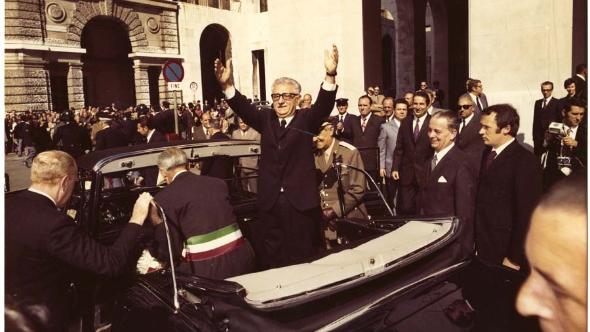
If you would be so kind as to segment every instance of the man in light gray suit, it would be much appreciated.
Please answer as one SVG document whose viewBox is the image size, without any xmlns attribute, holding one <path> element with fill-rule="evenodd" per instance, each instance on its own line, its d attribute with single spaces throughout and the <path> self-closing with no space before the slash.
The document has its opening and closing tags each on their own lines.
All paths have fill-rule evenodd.
<svg viewBox="0 0 590 332">
<path fill-rule="evenodd" d="M 397 136 L 401 120 L 407 117 L 409 105 L 404 99 L 394 99 L 390 97 L 384 98 L 383 105 L 384 111 L 386 112 L 388 121 L 382 124 L 380 134 L 378 138 L 378 143 L 380 155 L 380 176 L 385 178 L 387 197 L 389 203 L 395 205 L 395 197 L 398 185 L 398 181 L 392 178 L 392 168 L 393 156 L 397 140 Z M 388 115 L 392 113 L 392 117 Z"/>
<path fill-rule="evenodd" d="M 488 107 L 488 103 L 486 95 L 483 92 L 483 87 L 482 82 L 478 79 L 469 79 L 467 82 L 467 87 L 468 93 L 472 99 L 474 104 L 476 108 L 476 115 L 480 115 L 482 111 Z"/>
<path fill-rule="evenodd" d="M 242 180 L 242 188 L 246 191 L 257 193 L 257 178 L 248 178 L 256 175 L 258 168 L 258 157 L 243 157 L 239 159 L 240 171 L 240 177 L 247 177 Z M 260 143 L 260 135 L 257 131 L 250 127 L 240 118 L 238 118 L 239 129 L 232 132 L 232 139 L 249 140 L 254 140 Z"/>
</svg>

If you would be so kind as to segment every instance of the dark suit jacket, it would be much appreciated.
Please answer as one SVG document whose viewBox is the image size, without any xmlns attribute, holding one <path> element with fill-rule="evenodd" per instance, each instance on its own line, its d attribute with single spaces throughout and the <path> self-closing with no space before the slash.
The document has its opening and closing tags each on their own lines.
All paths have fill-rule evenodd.
<svg viewBox="0 0 590 332">
<path fill-rule="evenodd" d="M 228 104 L 246 123 L 261 134 L 261 143 L 262 153 L 259 166 L 258 191 L 258 207 L 266 211 L 270 210 L 274 205 L 282 188 L 287 199 L 297 210 L 305 211 L 319 206 L 319 195 L 315 178 L 315 166 L 313 152 L 312 135 L 307 133 L 317 133 L 321 123 L 332 111 L 335 101 L 336 90 L 330 92 L 321 88 L 317 99 L 310 109 L 300 109 L 295 111 L 294 117 L 284 131 L 280 132 L 279 120 L 273 109 L 262 109 L 258 110 L 248 102 L 246 98 L 237 91 L 235 96 L 228 100 Z"/>
<path fill-rule="evenodd" d="M 234 167 L 232 158 L 227 156 L 215 156 L 205 159 L 201 164 L 201 175 L 205 175 L 222 179 L 231 179 L 233 175 L 233 171 Z M 223 141 L 231 139 L 226 135 L 221 132 L 217 132 L 211 136 L 211 140 Z"/>
<path fill-rule="evenodd" d="M 6 291 L 32 303 L 47 305 L 51 313 L 50 324 L 58 330 L 68 315 L 74 312 L 68 290 L 70 283 L 76 279 L 75 271 L 79 269 L 106 276 L 116 275 L 128 267 L 136 254 L 134 248 L 137 244 L 141 233 L 141 226 L 129 224 L 124 227 L 119 237 L 111 247 L 105 247 L 94 240 L 63 212 L 58 211 L 51 200 L 40 194 L 26 190 L 13 196 L 7 197 L 5 215 L 6 247 Z"/>
<path fill-rule="evenodd" d="M 413 116 L 407 116 L 401 123 L 394 152 L 393 163 L 392 170 L 400 172 L 400 183 L 403 185 L 411 185 L 416 180 L 416 175 L 423 169 L 425 162 L 429 160 L 433 154 L 433 150 L 430 145 L 430 141 L 427 135 L 430 115 L 426 114 L 420 120 L 425 122 L 421 126 L 417 141 L 414 141 L 413 130 Z"/>
<path fill-rule="evenodd" d="M 470 166 L 473 169 L 476 179 L 479 174 L 479 169 L 480 167 L 482 154 L 485 148 L 485 145 L 479 133 L 481 127 L 480 120 L 480 114 L 474 113 L 474 116 L 464 129 L 462 129 L 457 138 L 456 144 L 465 154 Z"/>
<path fill-rule="evenodd" d="M 487 171 L 481 170 L 479 185 L 476 203 L 476 245 L 479 257 L 486 262 L 500 265 L 504 257 L 508 257 L 512 262 L 521 265 L 525 263 L 524 250 L 524 242 L 532 212 L 542 192 L 542 185 L 541 168 L 538 159 L 515 140 L 502 151 L 493 161 Z M 487 147 L 482 158 L 483 162 L 492 149 Z"/>
<path fill-rule="evenodd" d="M 343 127 L 343 131 L 335 131 L 335 137 L 340 140 L 348 143 L 352 144 L 352 124 L 360 118 L 356 115 L 347 112 L 344 118 Z M 335 130 L 338 122 L 339 122 L 340 114 L 338 115 L 332 118 L 332 124 Z"/>
<path fill-rule="evenodd" d="M 418 204 L 418 210 L 421 215 L 428 216 L 457 216 L 460 220 L 461 228 L 460 233 L 461 251 L 466 257 L 472 254 L 474 247 L 474 211 L 476 186 L 475 175 L 468 163 L 466 154 L 455 146 L 438 162 L 434 170 L 430 170 L 431 157 L 423 168 L 422 174 L 417 177 L 419 185 Z"/>
<path fill-rule="evenodd" d="M 385 122 L 384 118 L 372 114 L 368 120 L 364 132 L 362 131 L 361 122 L 362 120 L 360 116 L 352 122 L 351 126 L 352 138 L 352 144 L 360 151 L 365 168 L 369 172 L 376 172 L 379 168 L 379 160 L 378 139 L 381 129 L 381 125 Z"/>
<path fill-rule="evenodd" d="M 167 140 L 164 134 L 156 129 L 153 133 L 148 142 L 147 143 L 166 142 Z"/>
<path fill-rule="evenodd" d="M 102 150 L 117 147 L 127 146 L 128 142 L 127 138 L 123 132 L 119 128 L 108 127 L 96 133 L 96 141 L 95 150 Z"/>
<path fill-rule="evenodd" d="M 192 139 L 195 140 L 207 140 L 207 138 L 206 136 L 202 125 L 201 125 L 194 127 L 194 129 L 192 135 Z"/>
<path fill-rule="evenodd" d="M 540 156 L 545 150 L 543 144 L 545 133 L 551 122 L 561 122 L 560 101 L 552 97 L 548 104 L 542 109 L 542 104 L 544 99 L 540 99 L 535 102 L 534 109 L 533 132 L 534 151 L 535 155 Z"/>
<path fill-rule="evenodd" d="M 229 201 L 229 194 L 226 184 L 221 180 L 204 176 L 200 176 L 187 171 L 177 175 L 173 182 L 153 197 L 163 207 L 170 228 L 171 244 L 174 260 L 180 271 L 210 278 L 226 278 L 253 271 L 254 263 L 253 251 L 247 241 L 243 242 L 240 246 L 213 258 L 190 262 L 180 258 L 185 241 L 193 236 L 202 235 L 217 231 L 229 225 L 236 223 L 236 219 Z M 164 224 L 160 223 L 154 229 L 155 242 L 150 251 L 157 258 L 164 261 L 169 261 L 169 257 Z"/>
<path fill-rule="evenodd" d="M 56 128 L 53 138 L 54 145 L 76 158 L 80 156 L 84 153 L 84 150 L 91 150 L 91 141 L 88 132 L 73 122 L 72 122 Z"/>
<path fill-rule="evenodd" d="M 575 74 L 572 78 L 574 79 L 576 88 L 576 92 L 575 97 L 586 101 L 587 99 L 587 82 L 580 77 L 576 75 Z"/>
<path fill-rule="evenodd" d="M 554 134 L 548 144 L 547 164 L 543 175 L 546 188 L 548 188 L 556 182 L 564 178 L 565 176 L 559 169 L 557 162 L 557 157 L 560 153 L 561 147 L 561 141 Z M 575 139 L 578 143 L 577 147 L 570 149 L 564 146 L 563 155 L 566 156 L 572 157 L 572 168 L 573 172 L 577 172 L 584 171 L 587 163 L 587 130 L 584 126 L 579 125 L 577 130 Z"/>
</svg>

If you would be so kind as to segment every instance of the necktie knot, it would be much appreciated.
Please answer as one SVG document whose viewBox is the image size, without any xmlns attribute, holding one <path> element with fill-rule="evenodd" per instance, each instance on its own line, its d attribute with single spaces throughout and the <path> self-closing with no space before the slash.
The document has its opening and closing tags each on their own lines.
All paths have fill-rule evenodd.
<svg viewBox="0 0 590 332">
<path fill-rule="evenodd" d="M 280 122 L 281 129 L 285 129 L 286 125 L 286 120 L 284 119 L 283 118 Z"/>
</svg>

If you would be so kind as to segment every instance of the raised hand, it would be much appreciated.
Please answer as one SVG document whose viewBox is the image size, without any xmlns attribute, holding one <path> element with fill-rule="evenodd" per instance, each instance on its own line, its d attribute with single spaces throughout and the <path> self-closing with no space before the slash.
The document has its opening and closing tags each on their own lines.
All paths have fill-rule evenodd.
<svg viewBox="0 0 590 332">
<path fill-rule="evenodd" d="M 216 59 L 214 63 L 214 70 L 216 78 L 220 85 L 223 90 L 232 85 L 231 79 L 232 73 L 232 58 L 226 60 L 225 67 L 222 63 L 220 59 Z"/>
<path fill-rule="evenodd" d="M 324 63 L 326 71 L 327 74 L 331 74 L 331 76 L 335 76 L 337 72 L 336 73 L 337 69 L 339 54 L 338 56 L 338 50 L 335 44 L 334 45 L 333 43 L 331 51 L 325 50 L 324 51 Z"/>
</svg>

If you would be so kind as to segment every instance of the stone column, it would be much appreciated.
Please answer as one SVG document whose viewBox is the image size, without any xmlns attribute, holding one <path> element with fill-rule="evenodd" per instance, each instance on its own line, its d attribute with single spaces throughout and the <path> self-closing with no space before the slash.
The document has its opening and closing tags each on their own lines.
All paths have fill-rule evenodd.
<svg viewBox="0 0 590 332">
<path fill-rule="evenodd" d="M 70 62 L 68 70 L 67 79 L 68 98 L 69 106 L 78 109 L 84 107 L 84 103 L 83 80 L 82 63 L 78 62 Z"/>
<path fill-rule="evenodd" d="M 26 51 L 18 52 L 6 52 L 5 53 L 5 97 L 4 101 L 6 111 L 49 110 L 49 75 L 46 67 L 46 63 L 39 55 L 30 53 Z"/>
<path fill-rule="evenodd" d="M 148 66 L 141 64 L 141 60 L 134 60 L 134 64 L 133 67 L 134 71 L 135 93 L 136 105 L 142 104 L 149 105 L 150 103 L 149 79 L 148 74 Z"/>
</svg>

